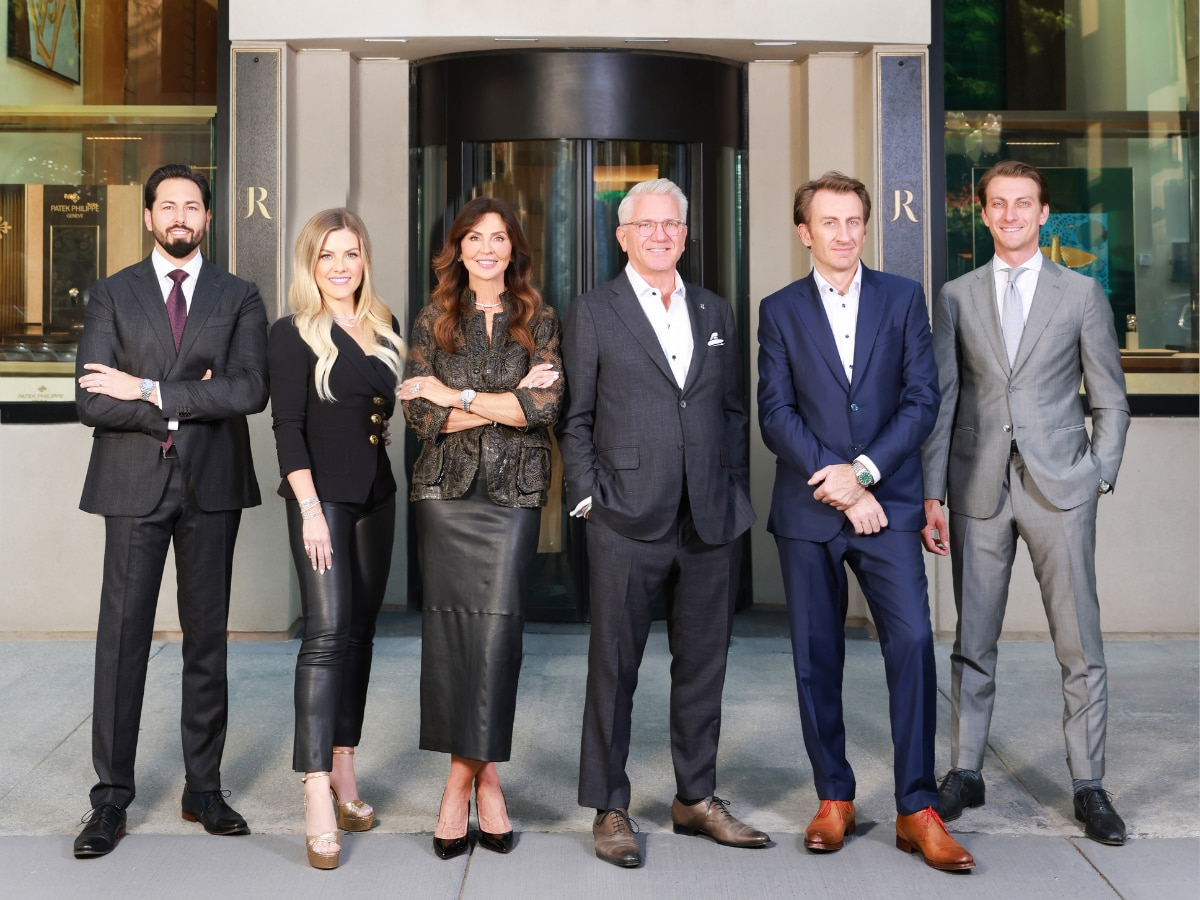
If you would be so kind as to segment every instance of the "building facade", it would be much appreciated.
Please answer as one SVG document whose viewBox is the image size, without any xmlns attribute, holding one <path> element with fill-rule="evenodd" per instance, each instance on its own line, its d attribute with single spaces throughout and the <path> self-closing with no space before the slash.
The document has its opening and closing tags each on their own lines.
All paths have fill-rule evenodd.
<svg viewBox="0 0 1200 900">
<path fill-rule="evenodd" d="M 318 209 L 347 205 L 360 212 L 372 233 L 377 281 L 401 322 L 408 323 L 429 294 L 428 260 L 453 212 L 474 193 L 501 195 L 518 205 L 535 249 L 536 284 L 556 307 L 620 269 L 611 235 L 616 202 L 632 182 L 662 174 L 682 184 L 694 203 L 684 275 L 725 295 L 737 309 L 751 412 L 755 393 L 757 302 L 810 268 L 790 220 L 796 185 L 833 167 L 863 178 L 876 200 L 864 262 L 923 282 L 928 293 L 991 256 L 971 190 L 978 173 L 1000 158 L 1023 158 L 1051 172 L 1053 196 L 1046 251 L 1100 279 L 1113 303 L 1135 415 L 1118 490 L 1101 504 L 1097 561 L 1105 629 L 1117 633 L 1197 633 L 1200 445 L 1196 335 L 1197 27 L 1194 4 L 1169 0 L 1149 14 L 1133 0 L 933 0 L 870 0 L 836 7 L 809 0 L 667 0 L 654 4 L 610 0 L 601 6 L 534 0 L 482 23 L 468 3 L 365 0 L 336 18 L 318 4 L 274 0 L 165 3 L 80 0 L 73 33 L 68 3 L 59 34 L 77 38 L 75 60 L 38 44 L 38 25 L 9 12 L 0 79 L 0 521 L 0 635 L 87 635 L 94 632 L 103 541 L 103 522 L 76 509 L 92 438 L 71 415 L 73 348 L 89 283 L 145 255 L 139 184 L 162 161 L 184 161 L 208 171 L 216 188 L 209 256 L 260 285 L 271 319 L 285 313 L 291 249 L 302 224 Z M 299 614 L 268 413 L 251 422 L 264 505 L 245 514 L 237 552 L 231 630 L 242 635 L 289 634 Z M 576 528 L 553 499 L 545 512 L 535 606 L 547 618 L 585 616 Z M 784 602 L 774 542 L 764 529 L 775 463 L 751 424 L 751 488 L 761 521 L 751 533 L 746 595 L 756 605 Z M 1015 572 L 1006 632 L 1046 631 L 1028 560 Z M 955 618 L 948 563 L 929 559 L 934 630 L 952 633 Z M 401 516 L 388 603 L 415 602 L 406 514 Z M 177 630 L 169 575 L 156 627 L 168 635 Z M 397 471 L 410 448 L 398 438 L 390 448 Z M 867 615 L 859 597 L 850 615 Z"/>
</svg>

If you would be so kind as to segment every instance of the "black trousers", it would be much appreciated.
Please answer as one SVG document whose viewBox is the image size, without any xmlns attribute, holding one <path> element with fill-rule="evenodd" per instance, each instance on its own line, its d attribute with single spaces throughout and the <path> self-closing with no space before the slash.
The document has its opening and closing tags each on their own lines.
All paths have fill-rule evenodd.
<svg viewBox="0 0 1200 900">
<path fill-rule="evenodd" d="M 93 724 L 93 761 L 99 780 L 90 793 L 93 807 L 106 802 L 125 808 L 135 797 L 134 767 L 154 618 L 168 549 L 173 543 L 176 563 L 178 614 L 183 637 L 181 732 L 187 789 L 194 791 L 220 790 L 220 767 L 226 732 L 228 700 L 226 674 L 227 628 L 233 556 L 241 510 L 206 512 L 196 506 L 186 470 L 178 459 L 163 459 L 161 464 L 172 468 L 162 497 L 151 514 L 139 517 L 108 516 L 95 665 Z"/>
<path fill-rule="evenodd" d="M 299 580 L 304 632 L 297 660 L 294 691 L 295 715 L 293 769 L 300 772 L 331 771 L 333 746 L 356 746 L 360 739 L 371 667 L 377 616 L 383 600 L 390 568 L 395 524 L 395 493 L 357 504 L 323 501 L 321 505 L 331 535 L 333 565 L 323 575 L 314 570 L 303 546 L 302 519 L 297 500 L 286 501 L 289 538 Z"/>
<path fill-rule="evenodd" d="M 651 623 L 651 604 L 670 576 L 678 576 L 666 618 L 671 656 L 670 735 L 677 794 L 688 799 L 714 794 L 723 686 L 736 597 L 736 577 L 740 560 L 740 540 L 723 545 L 707 545 L 698 538 L 685 498 L 674 526 L 659 540 L 648 542 L 629 539 L 590 518 L 587 525 L 591 602 L 591 632 L 582 738 L 578 800 L 580 806 L 604 809 L 629 807 L 631 788 L 625 768 L 629 753 L 633 696 Z"/>
</svg>

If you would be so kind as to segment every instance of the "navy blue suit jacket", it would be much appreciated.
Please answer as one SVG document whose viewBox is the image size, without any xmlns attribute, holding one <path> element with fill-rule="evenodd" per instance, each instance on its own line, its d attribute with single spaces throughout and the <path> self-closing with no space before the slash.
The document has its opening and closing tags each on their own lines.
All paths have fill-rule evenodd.
<svg viewBox="0 0 1200 900">
<path fill-rule="evenodd" d="M 849 462 L 864 453 L 880 471 L 881 480 L 872 490 L 888 518 L 888 529 L 918 532 L 924 525 L 921 447 L 933 428 L 941 399 L 923 288 L 912 280 L 863 268 L 853 363 L 853 383 L 848 382 L 812 273 L 764 299 L 760 305 L 758 412 L 764 443 L 778 457 L 768 531 L 786 538 L 821 542 L 831 540 L 847 521 L 844 513 L 815 499 L 808 478 L 823 466 Z"/>
</svg>

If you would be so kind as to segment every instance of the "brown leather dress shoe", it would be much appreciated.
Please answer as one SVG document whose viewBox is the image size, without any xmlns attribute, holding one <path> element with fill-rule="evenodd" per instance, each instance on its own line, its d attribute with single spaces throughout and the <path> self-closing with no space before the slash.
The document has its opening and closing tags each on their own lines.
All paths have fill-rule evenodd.
<svg viewBox="0 0 1200 900">
<path fill-rule="evenodd" d="M 728 802 L 714 795 L 690 806 L 685 806 L 677 797 L 673 800 L 672 809 L 673 828 L 676 833 L 689 835 L 704 834 L 720 844 L 736 847 L 759 848 L 770 842 L 770 836 L 743 823 L 731 815 L 727 809 Z"/>
<path fill-rule="evenodd" d="M 910 815 L 898 815 L 896 822 L 896 847 L 908 853 L 915 851 L 922 855 L 927 865 L 936 869 L 947 871 L 969 870 L 976 866 L 973 857 L 948 834 L 941 818 L 932 806 Z"/>
<path fill-rule="evenodd" d="M 636 826 L 630 818 L 626 809 L 614 808 L 603 812 L 596 816 L 593 826 L 593 832 L 595 851 L 598 858 L 622 867 L 638 867 L 642 860 L 639 846 L 634 834 Z"/>
<path fill-rule="evenodd" d="M 827 852 L 839 850 L 844 846 L 844 835 L 854 833 L 856 828 L 854 805 L 852 801 L 830 800 L 822 800 L 818 812 L 806 829 L 804 843 L 807 849 L 819 852 Z"/>
</svg>

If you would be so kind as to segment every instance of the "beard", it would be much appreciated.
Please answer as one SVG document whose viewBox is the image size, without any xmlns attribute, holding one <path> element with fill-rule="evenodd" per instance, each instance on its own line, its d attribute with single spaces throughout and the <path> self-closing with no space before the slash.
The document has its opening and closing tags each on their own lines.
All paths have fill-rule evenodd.
<svg viewBox="0 0 1200 900">
<path fill-rule="evenodd" d="M 172 240 L 167 232 L 156 229 L 153 232 L 156 242 L 169 256 L 175 259 L 183 259 L 190 255 L 202 242 L 206 234 L 206 228 L 200 228 L 199 230 L 190 232 L 187 238 Z"/>
</svg>

